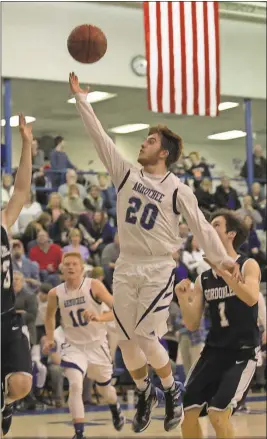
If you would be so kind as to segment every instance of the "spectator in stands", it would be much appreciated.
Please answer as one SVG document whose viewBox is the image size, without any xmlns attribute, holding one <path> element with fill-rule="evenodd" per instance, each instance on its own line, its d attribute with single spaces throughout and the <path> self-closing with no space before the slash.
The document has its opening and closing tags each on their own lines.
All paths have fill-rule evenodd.
<svg viewBox="0 0 267 439">
<path fill-rule="evenodd" d="M 21 315 L 23 324 L 27 326 L 30 336 L 30 341 L 31 345 L 36 344 L 36 330 L 35 323 L 37 315 L 37 311 L 38 309 L 36 296 L 33 294 L 29 294 L 25 287 L 24 282 L 24 277 L 22 273 L 15 271 L 13 277 L 13 284 L 15 296 L 15 307 L 16 313 Z"/>
<path fill-rule="evenodd" d="M 60 215 L 64 213 L 65 211 L 62 205 L 62 199 L 61 195 L 57 192 L 52 192 L 49 197 L 49 199 L 47 207 L 45 210 L 47 212 L 51 215 L 53 224 L 57 219 L 58 219 Z"/>
<path fill-rule="evenodd" d="M 174 286 L 184 279 L 188 278 L 189 276 L 188 270 L 186 266 L 182 261 L 182 254 L 181 250 L 178 250 L 172 254 L 173 258 L 176 263 L 175 274 Z"/>
<path fill-rule="evenodd" d="M 63 180 L 64 182 L 64 175 L 65 174 L 61 173 L 67 169 L 75 169 L 75 166 L 72 164 L 67 155 L 63 150 L 64 146 L 64 138 L 61 136 L 57 136 L 55 139 L 55 147 L 52 151 L 50 155 L 51 170 L 56 171 L 62 171 L 60 172 L 55 172 L 52 176 L 52 184 L 54 187 L 58 187 Z"/>
<path fill-rule="evenodd" d="M 31 293 L 35 293 L 40 285 L 39 266 L 34 262 L 30 261 L 29 259 L 25 257 L 24 252 L 23 243 L 19 240 L 14 240 L 12 244 L 12 260 L 13 270 L 22 273 L 28 290 Z"/>
<path fill-rule="evenodd" d="M 96 279 L 102 282 L 108 290 L 110 292 L 109 287 L 106 281 L 105 276 L 104 270 L 103 267 L 99 266 L 94 266 L 92 270 L 90 278 Z"/>
<path fill-rule="evenodd" d="M 204 271 L 210 268 L 208 264 L 203 260 L 203 252 L 200 248 L 194 236 L 189 236 L 189 237 L 184 248 L 182 260 L 185 265 L 189 271 L 190 277 L 194 282 L 195 278 Z"/>
<path fill-rule="evenodd" d="M 254 170 L 254 179 L 262 184 L 266 183 L 266 159 L 264 156 L 263 150 L 261 146 L 262 145 L 255 145 L 254 148 L 253 158 Z M 247 169 L 247 161 L 245 161 L 240 174 L 242 177 L 247 178 L 248 174 Z M 262 180 L 264 181 L 259 181 Z"/>
<path fill-rule="evenodd" d="M 199 358 L 201 352 L 204 346 L 205 341 L 206 337 L 206 332 L 204 322 L 204 317 L 201 318 L 200 325 L 197 330 L 192 332 L 187 329 L 184 325 L 180 309 L 178 306 L 175 324 L 176 331 L 177 329 L 179 333 L 179 351 L 181 354 L 185 375 L 187 376 L 189 371 L 192 366 Z"/>
<path fill-rule="evenodd" d="M 98 210 L 98 211 L 102 210 L 103 204 L 103 199 L 100 192 L 100 188 L 96 185 L 92 185 L 89 189 L 87 195 L 84 200 L 84 205 L 88 211 L 92 213 Z"/>
<path fill-rule="evenodd" d="M 75 228 L 70 230 L 69 235 L 70 244 L 62 248 L 63 252 L 63 253 L 70 252 L 76 252 L 81 254 L 83 261 L 87 261 L 90 255 L 89 252 L 88 248 L 83 245 L 81 245 L 81 233 L 79 229 Z"/>
<path fill-rule="evenodd" d="M 47 212 L 43 212 L 37 219 L 37 223 L 41 225 L 44 230 L 49 231 L 50 227 L 52 223 L 52 219 L 51 215 Z"/>
<path fill-rule="evenodd" d="M 52 391 L 52 397 L 55 402 L 56 408 L 61 408 L 64 398 L 64 378 L 63 369 L 60 365 L 61 361 L 60 352 L 60 346 L 57 340 L 55 340 L 56 346 L 56 351 L 49 353 L 47 360 L 47 365 L 48 377 L 50 380 Z M 46 340 L 46 335 L 41 340 L 41 348 L 43 348 Z"/>
<path fill-rule="evenodd" d="M 49 193 L 50 193 L 51 183 L 51 175 L 45 175 L 44 171 L 45 167 L 41 167 L 39 171 L 36 171 L 33 175 L 33 183 L 35 184 L 36 190 L 36 201 L 40 203 L 40 205 L 44 208 L 47 206 Z"/>
<path fill-rule="evenodd" d="M 72 218 L 71 214 L 67 213 L 61 214 L 51 227 L 50 232 L 50 236 L 54 243 L 55 243 L 63 247 L 69 244 L 69 234 L 71 227 L 72 229 L 72 224 L 71 222 Z"/>
<path fill-rule="evenodd" d="M 217 186 L 214 197 L 215 203 L 218 208 L 226 208 L 230 210 L 236 210 L 240 208 L 241 204 L 239 200 L 238 195 L 236 190 L 230 186 L 230 181 L 228 177 L 224 176 L 221 180 L 221 185 Z"/>
<path fill-rule="evenodd" d="M 258 237 L 257 232 L 254 227 L 253 220 L 249 214 L 244 217 L 244 221 L 247 226 L 249 230 L 249 234 L 247 239 L 245 243 L 240 247 L 240 251 L 249 257 L 255 259 L 258 263 L 260 267 L 262 275 L 262 281 L 264 281 L 265 273 L 264 275 L 266 264 L 266 255 L 261 249 L 261 243 Z"/>
<path fill-rule="evenodd" d="M 35 220 L 39 217 L 42 212 L 42 210 L 41 206 L 38 202 L 34 201 L 34 194 L 31 192 L 29 195 L 28 201 L 27 201 L 22 209 L 17 221 L 18 232 L 21 234 L 26 230 L 26 228 L 31 221 Z"/>
<path fill-rule="evenodd" d="M 48 297 L 48 292 L 53 288 L 52 284 L 48 283 L 44 283 L 39 286 L 37 297 L 38 309 L 38 311 L 36 321 L 36 325 L 37 339 L 36 343 L 39 344 L 42 337 L 46 334 L 45 329 L 45 320 L 47 307 Z"/>
<path fill-rule="evenodd" d="M 73 169 L 68 169 L 66 173 L 66 183 L 59 186 L 59 187 L 58 191 L 62 198 L 63 198 L 68 195 L 69 190 L 69 186 L 74 184 L 78 186 L 80 195 L 80 196 L 83 200 L 86 196 L 86 191 L 84 186 L 78 183 L 77 182 L 77 174 L 75 170 Z"/>
<path fill-rule="evenodd" d="M 99 265 L 101 255 L 104 248 L 109 243 L 113 242 L 114 236 L 114 230 L 111 226 L 106 217 L 105 213 L 102 211 L 96 211 L 93 215 L 92 221 L 88 225 L 88 230 L 87 230 L 89 234 L 94 240 L 90 247 L 91 254 L 96 264 Z"/>
<path fill-rule="evenodd" d="M 62 257 L 62 251 L 60 247 L 56 244 L 52 243 L 46 231 L 42 230 L 37 233 L 37 245 L 31 248 L 29 254 L 30 259 L 38 263 L 39 264 L 41 281 L 44 282 L 50 283 L 54 286 L 59 284 L 60 280 L 58 272 Z"/>
<path fill-rule="evenodd" d="M 26 228 L 21 238 L 22 243 L 23 243 L 25 254 L 28 254 L 29 250 L 29 243 L 36 240 L 37 236 L 37 233 L 41 230 L 43 230 L 42 226 L 36 221 L 31 221 Z"/>
<path fill-rule="evenodd" d="M 6 205 L 9 201 L 14 190 L 13 179 L 12 175 L 10 174 L 3 174 L 2 177 L 1 197 L 1 205 L 2 207 Z"/>
<path fill-rule="evenodd" d="M 35 137 L 34 136 L 32 143 L 32 169 L 33 171 L 38 170 L 44 166 L 44 152 L 43 150 L 39 148 L 39 142 L 37 138 Z"/>
<path fill-rule="evenodd" d="M 264 230 L 265 228 L 266 230 L 266 197 L 264 197 L 262 192 L 262 188 L 260 184 L 256 182 L 254 182 L 251 187 L 251 191 L 250 194 L 252 198 L 252 207 L 259 212 L 263 219 Z"/>
<path fill-rule="evenodd" d="M 254 226 L 258 225 L 262 223 L 262 217 L 258 211 L 253 208 L 252 201 L 252 197 L 248 194 L 243 197 L 243 207 L 238 210 L 237 213 L 243 218 L 247 217 L 245 216 L 249 216 L 252 218 L 254 225 Z"/>
<path fill-rule="evenodd" d="M 204 178 L 201 182 L 198 188 L 196 189 L 195 193 L 196 199 L 197 197 L 199 207 L 206 210 L 210 212 L 214 211 L 215 207 L 215 203 L 214 196 L 212 193 L 212 183 L 210 179 L 206 178 Z"/>
<path fill-rule="evenodd" d="M 194 180 L 194 186 L 195 188 L 199 187 L 201 180 L 205 177 L 211 177 L 210 171 L 208 165 L 202 161 L 201 162 L 200 156 L 198 152 L 191 152 L 189 155 L 189 160 L 190 158 L 191 165 L 187 170 L 188 173 L 193 176 Z"/>
<path fill-rule="evenodd" d="M 189 237 L 190 233 L 190 230 L 186 222 L 181 222 L 179 225 L 179 234 L 180 238 L 184 239 L 185 240 Z"/>
<path fill-rule="evenodd" d="M 74 184 L 69 186 L 68 195 L 63 198 L 62 205 L 63 207 L 66 211 L 75 215 L 78 215 L 85 211 L 85 208 L 82 199 L 81 200 L 79 189 L 77 185 Z"/>
<path fill-rule="evenodd" d="M 98 174 L 99 188 L 100 186 L 101 193 L 103 200 L 103 204 L 102 208 L 107 212 L 108 216 L 108 217 L 113 219 L 115 225 L 117 224 L 116 215 L 116 211 L 117 193 L 114 185 L 112 184 L 110 185 L 108 181 L 108 177 L 104 174 Z"/>
<path fill-rule="evenodd" d="M 113 276 L 115 265 L 116 262 L 119 256 L 120 251 L 119 238 L 118 233 L 116 233 L 114 237 L 114 242 L 107 244 L 102 253 L 101 262 L 102 267 L 103 265 L 105 276 L 106 282 L 108 286 L 109 291 L 112 291 Z"/>
</svg>

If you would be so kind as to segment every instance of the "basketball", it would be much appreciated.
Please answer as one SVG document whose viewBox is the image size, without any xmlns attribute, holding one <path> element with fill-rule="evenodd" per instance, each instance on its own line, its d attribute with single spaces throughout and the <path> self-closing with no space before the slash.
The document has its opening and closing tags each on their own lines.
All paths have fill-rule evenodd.
<svg viewBox="0 0 267 439">
<path fill-rule="evenodd" d="M 93 25 L 88 24 L 84 24 L 77 27 L 73 29 L 68 38 L 67 43 L 68 50 L 71 56 L 77 61 L 81 63 L 87 64 L 94 63 L 98 61 L 105 55 L 107 48 L 107 40 L 105 34 L 97 27 Z"/>
</svg>

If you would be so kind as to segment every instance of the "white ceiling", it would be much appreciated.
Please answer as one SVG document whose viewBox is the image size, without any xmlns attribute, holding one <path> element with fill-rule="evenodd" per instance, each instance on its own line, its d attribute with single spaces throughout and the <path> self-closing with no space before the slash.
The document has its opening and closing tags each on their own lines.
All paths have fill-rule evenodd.
<svg viewBox="0 0 267 439">
<path fill-rule="evenodd" d="M 161 123 L 165 124 L 184 138 L 185 143 L 195 145 L 208 144 L 207 136 L 214 133 L 236 129 L 245 130 L 245 120 L 242 100 L 231 97 L 223 97 L 221 101 L 232 101 L 241 102 L 239 107 L 221 112 L 219 117 L 214 118 L 191 116 L 192 117 L 171 115 L 155 114 L 148 111 L 147 106 L 146 90 L 141 89 L 121 88 L 94 85 L 93 90 L 107 91 L 118 94 L 116 98 L 94 104 L 94 108 L 106 131 L 115 126 L 131 123 L 146 123 L 150 125 Z M 21 111 L 26 115 L 35 117 L 34 129 L 35 135 L 40 136 L 45 134 L 56 135 L 60 134 L 66 138 L 81 138 L 86 136 L 79 116 L 74 105 L 66 102 L 70 96 L 68 83 L 58 83 L 54 82 L 12 79 L 12 114 L 16 114 Z M 253 131 L 256 135 L 257 142 L 266 145 L 266 100 L 256 100 L 252 102 L 253 118 Z M 244 144 L 244 138 L 229 141 L 234 144 Z"/>
</svg>

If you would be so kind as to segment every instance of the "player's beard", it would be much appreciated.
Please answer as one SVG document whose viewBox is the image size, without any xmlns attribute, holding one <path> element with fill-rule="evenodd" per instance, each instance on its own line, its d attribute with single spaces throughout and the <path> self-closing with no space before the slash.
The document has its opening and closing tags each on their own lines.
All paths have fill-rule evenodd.
<svg viewBox="0 0 267 439">
<path fill-rule="evenodd" d="M 137 162 L 140 164 L 144 167 L 147 166 L 152 166 L 157 164 L 158 162 L 158 158 L 156 154 L 152 156 L 148 157 L 142 157 L 142 154 L 140 158 L 140 153 L 137 160 Z"/>
</svg>

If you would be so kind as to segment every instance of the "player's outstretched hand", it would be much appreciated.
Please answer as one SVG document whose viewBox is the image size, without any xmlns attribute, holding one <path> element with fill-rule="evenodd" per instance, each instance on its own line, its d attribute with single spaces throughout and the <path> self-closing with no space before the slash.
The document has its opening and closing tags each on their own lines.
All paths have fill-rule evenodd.
<svg viewBox="0 0 267 439">
<path fill-rule="evenodd" d="M 227 282 L 227 280 L 231 279 L 236 281 L 237 282 L 243 282 L 242 276 L 240 270 L 240 265 L 236 262 L 234 265 L 226 263 L 222 263 L 220 267 L 216 266 L 210 261 L 205 257 L 203 257 L 204 261 L 208 263 L 212 269 L 216 272 L 217 275 L 221 277 Z"/>
<path fill-rule="evenodd" d="M 179 297 L 179 296 L 190 293 L 191 291 L 191 283 L 190 279 L 183 279 L 182 281 L 175 286 L 175 292 L 178 299 Z"/>
<path fill-rule="evenodd" d="M 31 144 L 33 140 L 32 127 L 32 125 L 26 123 L 26 120 L 23 114 L 21 112 L 19 115 L 19 129 L 21 137 L 23 141 Z"/>
<path fill-rule="evenodd" d="M 88 87 L 84 89 L 81 88 L 79 82 L 78 78 L 73 71 L 69 75 L 69 81 L 70 87 L 72 94 L 82 93 L 84 94 L 88 94 L 90 89 L 89 87 Z"/>
</svg>

